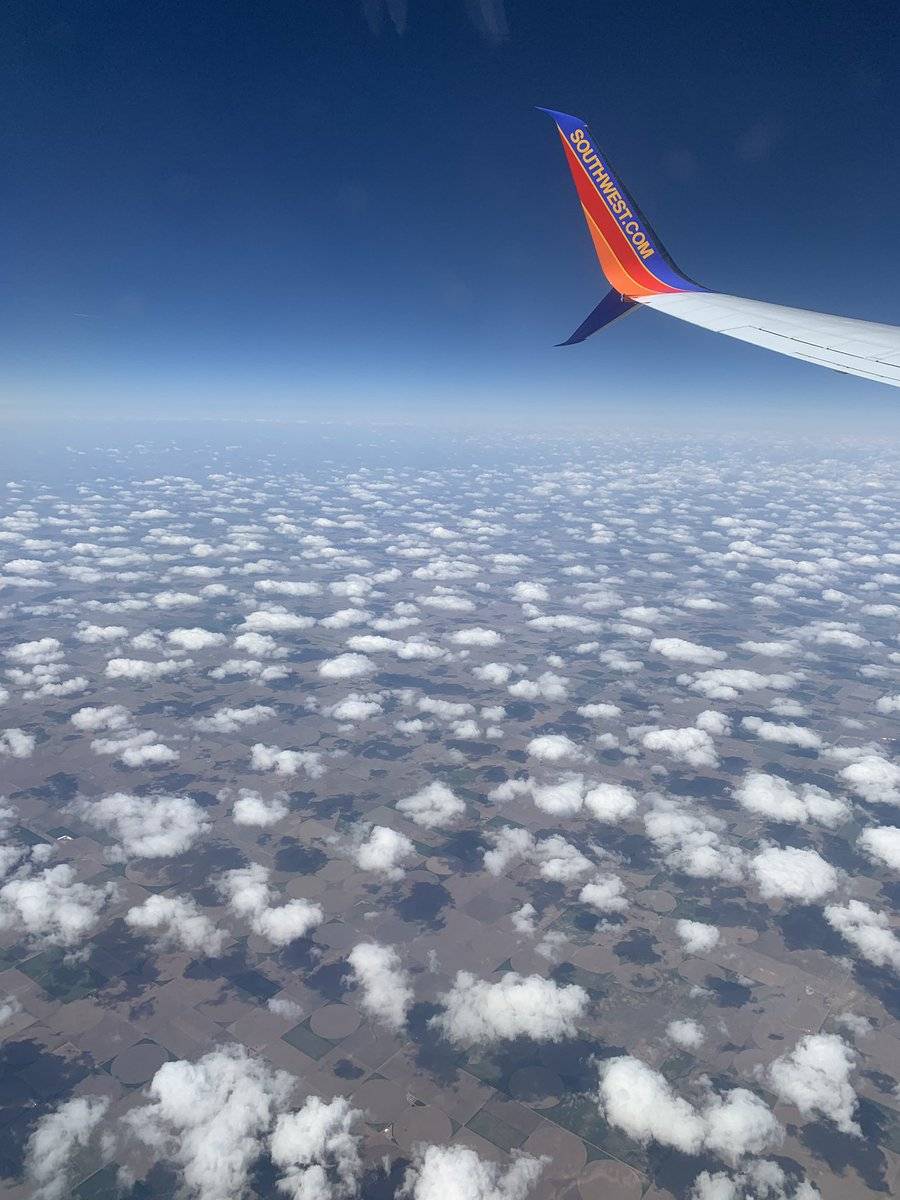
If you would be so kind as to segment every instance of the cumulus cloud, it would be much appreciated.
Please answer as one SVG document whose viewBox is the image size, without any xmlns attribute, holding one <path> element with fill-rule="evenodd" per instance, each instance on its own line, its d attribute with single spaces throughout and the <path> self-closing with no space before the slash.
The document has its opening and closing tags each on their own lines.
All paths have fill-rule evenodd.
<svg viewBox="0 0 900 1200">
<path fill-rule="evenodd" d="M 201 912 L 195 900 L 188 896 L 170 896 L 155 894 L 148 897 L 142 904 L 133 907 L 126 912 L 124 920 L 132 928 L 141 932 L 153 933 L 158 948 L 183 950 L 193 954 L 215 956 L 219 955 L 229 939 L 228 932 L 216 927 L 213 921 Z"/>
<path fill-rule="evenodd" d="M 695 722 L 696 727 L 712 735 L 719 736 L 724 736 L 730 733 L 731 725 L 729 718 L 722 713 L 714 710 L 706 710 L 697 715 Z"/>
<path fill-rule="evenodd" d="M 319 667 L 319 673 L 324 679 L 333 680 L 340 680 L 360 677 L 371 674 L 376 670 L 376 665 L 370 658 L 363 654 L 355 653 L 346 653 L 323 661 Z"/>
<path fill-rule="evenodd" d="M 73 804 L 74 811 L 89 824 L 112 833 L 119 845 L 107 853 L 117 862 L 132 858 L 165 858 L 184 853 L 209 829 L 209 821 L 204 812 L 191 797 L 161 795 L 140 796 L 123 793 L 115 793 L 96 800 L 81 799 Z"/>
<path fill-rule="evenodd" d="M 591 881 L 584 885 L 579 894 L 579 901 L 594 908 L 599 912 L 604 914 L 624 912 L 629 906 L 629 902 L 625 894 L 625 886 L 623 880 L 618 876 L 611 874 L 598 875 Z"/>
<path fill-rule="evenodd" d="M 45 664 L 60 661 L 63 657 L 61 644 L 58 639 L 49 637 L 36 640 L 23 642 L 14 645 L 5 652 L 8 659 L 17 664 L 31 666 L 38 664 Z"/>
<path fill-rule="evenodd" d="M 702 1171 L 695 1181 L 689 1200 L 822 1200 L 820 1192 L 805 1179 L 791 1180 L 777 1162 L 770 1160 L 758 1160 L 748 1164 L 734 1173 Z"/>
<path fill-rule="evenodd" d="M 493 647 L 500 644 L 503 640 L 502 636 L 495 631 L 482 627 L 475 626 L 457 631 L 450 635 L 450 640 L 456 645 L 464 647 Z"/>
<path fill-rule="evenodd" d="M 850 817 L 850 807 L 841 799 L 831 797 L 825 790 L 805 782 L 795 787 L 780 777 L 757 771 L 750 771 L 734 791 L 734 796 L 744 808 L 776 822 L 805 824 L 815 822 L 832 829 Z"/>
<path fill-rule="evenodd" d="M 726 843 L 721 836 L 725 826 L 721 820 L 709 815 L 702 817 L 670 798 L 656 797 L 651 811 L 644 815 L 644 825 L 648 836 L 669 866 L 697 878 L 721 878 L 731 882 L 739 881 L 743 874 L 744 856 L 739 849 Z"/>
<path fill-rule="evenodd" d="M 676 1094 L 664 1076 L 633 1056 L 622 1056 L 601 1063 L 598 1102 L 602 1114 L 608 1122 L 642 1144 L 652 1141 L 675 1148 L 686 1154 L 697 1154 L 705 1149 L 734 1164 L 744 1155 L 757 1153 L 783 1139 L 783 1130 L 769 1108 L 758 1096 L 743 1087 L 719 1095 L 709 1086 L 698 1107 Z"/>
<path fill-rule="evenodd" d="M 896 870 L 900 870 L 900 827 L 892 826 L 876 826 L 863 830 L 857 840 L 857 844 L 870 859 Z"/>
<path fill-rule="evenodd" d="M 503 825 L 499 830 L 488 831 L 487 836 L 493 847 L 483 853 L 485 868 L 492 874 L 498 876 L 504 873 L 509 865 L 518 860 L 523 860 L 536 866 L 542 877 L 559 882 L 571 882 L 592 869 L 592 862 L 574 846 L 559 835 L 552 835 L 536 840 L 527 829 Z"/>
<path fill-rule="evenodd" d="M 877 966 L 889 966 L 900 975 L 900 941 L 891 930 L 888 917 L 858 900 L 852 899 L 845 905 L 827 905 L 823 912 L 828 923 L 859 951 L 862 956 Z"/>
<path fill-rule="evenodd" d="M 690 727 L 653 730 L 643 735 L 642 744 L 649 750 L 666 753 L 674 758 L 697 768 L 706 766 L 713 767 L 717 766 L 719 761 L 715 746 L 709 733 L 702 729 Z"/>
<path fill-rule="evenodd" d="M 5 756 L 21 759 L 30 757 L 33 753 L 36 743 L 36 739 L 19 728 L 14 727 L 0 731 L 0 757 Z"/>
<path fill-rule="evenodd" d="M 887 803 L 900 806 L 900 767 L 876 755 L 867 755 L 840 770 L 840 776 L 850 788 L 864 799 L 873 803 Z"/>
<path fill-rule="evenodd" d="M 765 898 L 779 897 L 807 903 L 819 900 L 837 887 L 838 877 L 836 870 L 814 850 L 791 847 L 784 848 L 768 846 L 750 860 L 749 867 L 756 879 L 761 893 Z"/>
<path fill-rule="evenodd" d="M 854 1050 L 839 1036 L 831 1034 L 812 1034 L 804 1037 L 791 1052 L 774 1060 L 764 1074 L 767 1082 L 783 1102 L 792 1104 L 807 1118 L 820 1114 L 831 1120 L 843 1132 L 860 1136 L 861 1132 L 853 1117 L 857 1097 L 849 1080 L 856 1058 Z"/>
<path fill-rule="evenodd" d="M 185 651 L 198 651 L 223 645 L 227 640 L 224 634 L 214 632 L 198 627 L 190 628 L 177 628 L 167 633 L 167 640 L 174 648 Z"/>
<path fill-rule="evenodd" d="M 726 658 L 726 653 L 676 637 L 653 638 L 650 643 L 651 650 L 674 662 L 684 662 L 704 666 L 709 666 Z"/>
<path fill-rule="evenodd" d="M 291 613 L 281 605 L 272 605 L 265 608 L 251 612 L 244 619 L 239 629 L 244 632 L 275 633 L 292 633 L 308 629 L 315 624 L 315 620 L 309 617 Z"/>
<path fill-rule="evenodd" d="M 367 695 L 356 693 L 351 693 L 338 703 L 325 709 L 326 714 L 336 720 L 344 722 L 358 722 L 382 713 L 381 697 L 377 695 Z"/>
<path fill-rule="evenodd" d="M 531 739 L 526 746 L 526 753 L 540 761 L 553 763 L 567 759 L 581 760 L 584 756 L 578 746 L 566 736 L 561 734 L 546 734 Z"/>
<path fill-rule="evenodd" d="M 277 946 L 285 946 L 307 934 L 325 920 L 322 907 L 305 899 L 292 899 L 281 905 L 274 905 L 269 880 L 270 872 L 260 864 L 253 863 L 248 867 L 226 871 L 218 881 L 218 888 L 236 914 L 248 920 L 253 931 Z"/>
<path fill-rule="evenodd" d="M 262 743 L 256 743 L 251 748 L 251 769 L 259 771 L 271 770 L 281 776 L 293 776 L 301 769 L 312 779 L 320 778 L 325 772 L 325 767 L 322 762 L 322 754 L 316 751 L 297 751 L 288 749 L 284 750 L 277 746 L 268 746 Z"/>
<path fill-rule="evenodd" d="M 82 942 L 94 929 L 105 906 L 116 894 L 117 888 L 111 883 L 96 887 L 77 880 L 75 870 L 70 864 L 60 864 L 35 873 L 10 878 L 0 889 L 0 929 L 10 929 L 22 932 L 37 945 L 73 948 Z"/>
<path fill-rule="evenodd" d="M 406 874 L 400 863 L 415 853 L 415 847 L 411 840 L 404 835 L 388 827 L 376 825 L 370 828 L 362 822 L 353 830 L 348 848 L 350 855 L 361 870 L 383 875 L 390 880 L 399 880 Z"/>
<path fill-rule="evenodd" d="M 232 820 L 239 826 L 259 827 L 264 828 L 277 823 L 287 816 L 289 809 L 287 796 L 283 793 L 278 793 L 274 796 L 265 799 L 258 791 L 242 787 L 232 807 Z"/>
<path fill-rule="evenodd" d="M 508 972 L 496 983 L 478 979 L 468 972 L 459 971 L 450 991 L 439 998 L 445 1010 L 431 1019 L 431 1023 L 456 1044 L 488 1044 L 524 1036 L 537 1041 L 558 1041 L 576 1034 L 578 1021 L 585 1013 L 589 1000 L 587 992 L 578 985 L 561 985 L 536 975 L 524 977 L 514 972 Z"/>
<path fill-rule="evenodd" d="M 193 665 L 192 660 L 186 658 L 155 661 L 151 661 L 119 657 L 110 659 L 106 664 L 105 673 L 108 678 L 129 680 L 138 683 L 154 681 L 179 672 Z"/>
<path fill-rule="evenodd" d="M 227 707 L 218 710 L 210 717 L 198 718 L 194 720 L 194 726 L 203 732 L 226 733 L 234 733 L 241 729 L 275 717 L 276 713 L 272 707 L 258 704 L 241 708 Z"/>
<path fill-rule="evenodd" d="M 79 730 L 93 732 L 102 730 L 115 731 L 128 727 L 131 723 L 132 717 L 130 711 L 122 705 L 109 705 L 105 706 L 84 706 L 73 713 L 70 719 L 72 724 Z"/>
<path fill-rule="evenodd" d="M 683 1049 L 692 1050 L 699 1048 L 705 1039 L 705 1031 L 697 1022 L 690 1019 L 675 1019 L 668 1023 L 666 1030 L 667 1037 L 676 1045 Z"/>
<path fill-rule="evenodd" d="M 809 729 L 792 723 L 786 724 L 773 723 L 754 716 L 745 716 L 741 723 L 743 727 L 764 740 L 798 747 L 798 748 L 819 750 L 825 745 L 820 735 Z"/>
<path fill-rule="evenodd" d="M 348 1200 L 358 1194 L 358 1182 L 362 1167 L 358 1147 L 361 1136 L 354 1127 L 361 1125 L 365 1114 L 354 1108 L 346 1098 L 339 1096 L 326 1103 L 319 1096 L 310 1096 L 297 1112 L 278 1114 L 270 1143 L 271 1160 L 282 1172 L 277 1187 L 293 1200 Z"/>
<path fill-rule="evenodd" d="M 109 1098 L 98 1096 L 86 1096 L 69 1099 L 39 1119 L 26 1144 L 25 1159 L 25 1173 L 34 1190 L 30 1193 L 32 1200 L 62 1200 L 70 1191 L 70 1165 L 77 1152 L 87 1146 L 109 1106 Z"/>
<path fill-rule="evenodd" d="M 447 1146 L 420 1145 L 415 1148 L 412 1162 L 406 1174 L 400 1196 L 410 1200 L 525 1200 L 532 1186 L 539 1180 L 544 1164 L 550 1160 L 517 1153 L 509 1167 L 481 1158 L 474 1151 L 461 1143 Z"/>
<path fill-rule="evenodd" d="M 444 784 L 438 781 L 434 781 L 413 794 L 396 802 L 396 808 L 416 824 L 427 829 L 447 827 L 465 813 L 465 803 L 460 799 Z"/>
<path fill-rule="evenodd" d="M 584 808 L 596 819 L 605 823 L 616 824 L 633 816 L 637 809 L 637 801 L 632 792 L 625 785 L 608 783 L 600 783 L 586 792 L 584 799 Z"/>
<path fill-rule="evenodd" d="M 408 973 L 402 966 L 399 954 L 394 948 L 374 942 L 363 942 L 356 945 L 347 957 L 353 971 L 355 980 L 361 989 L 360 1007 L 369 1015 L 393 1031 L 399 1031 L 405 1024 L 408 1010 L 413 1001 L 413 992 Z"/>
<path fill-rule="evenodd" d="M 676 932 L 683 944 L 685 951 L 690 954 L 697 955 L 705 954 L 712 950 L 718 943 L 720 939 L 719 929 L 713 925 L 687 919 L 679 919 L 676 923 Z"/>
<path fill-rule="evenodd" d="M 195 1062 L 180 1060 L 166 1062 L 157 1071 L 148 1087 L 149 1102 L 127 1112 L 121 1120 L 137 1139 L 181 1168 L 185 1193 L 194 1200 L 237 1200 L 245 1194 L 251 1167 L 263 1151 L 264 1141 L 276 1113 L 286 1105 L 295 1080 L 285 1071 L 273 1071 L 266 1063 L 250 1056 L 242 1045 L 227 1045 L 205 1054 Z"/>
<path fill-rule="evenodd" d="M 696 676 L 685 675 L 678 677 L 678 682 L 689 686 L 694 690 L 713 700 L 731 700 L 746 692 L 769 690 L 789 690 L 794 687 L 797 681 L 796 675 L 779 673 L 767 674 L 740 668 L 717 668 L 699 672 Z"/>
</svg>

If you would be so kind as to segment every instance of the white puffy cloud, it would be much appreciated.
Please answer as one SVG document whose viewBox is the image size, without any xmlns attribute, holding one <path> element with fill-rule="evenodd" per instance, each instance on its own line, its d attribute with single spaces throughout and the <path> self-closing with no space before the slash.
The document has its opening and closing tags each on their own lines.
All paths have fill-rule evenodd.
<svg viewBox="0 0 900 1200">
<path fill-rule="evenodd" d="M 438 781 L 434 781 L 412 794 L 396 802 L 396 808 L 416 824 L 427 829 L 447 827 L 465 813 L 465 803 L 460 799 L 444 784 Z"/>
<path fill-rule="evenodd" d="M 851 898 L 846 905 L 827 905 L 824 910 L 825 919 L 836 930 L 868 960 L 878 966 L 889 966 L 900 975 L 900 939 L 891 931 L 889 918 L 860 901 Z"/>
<path fill-rule="evenodd" d="M 695 664 L 701 666 L 709 666 L 726 658 L 726 653 L 676 637 L 653 638 L 650 643 L 650 649 L 671 661 Z"/>
<path fill-rule="evenodd" d="M 223 645 L 227 640 L 224 634 L 214 632 L 198 627 L 190 628 L 177 628 L 167 633 L 167 640 L 174 648 L 186 651 L 198 651 Z"/>
<path fill-rule="evenodd" d="M 773 723 L 754 716 L 746 716 L 741 720 L 742 727 L 754 733 L 764 740 L 806 749 L 819 750 L 825 745 L 820 735 L 809 729 L 792 723 L 784 724 Z"/>
<path fill-rule="evenodd" d="M 543 699 L 551 702 L 564 700 L 568 698 L 567 678 L 549 671 L 542 673 L 535 681 L 524 679 L 508 686 L 508 692 L 518 699 L 531 700 Z"/>
<path fill-rule="evenodd" d="M 822 1200 L 820 1192 L 804 1178 L 792 1182 L 777 1162 L 770 1160 L 756 1160 L 733 1173 L 704 1171 L 696 1178 L 689 1200 Z"/>
<path fill-rule="evenodd" d="M 87 623 L 82 623 L 75 632 L 76 639 L 84 644 L 93 645 L 119 640 L 127 636 L 128 632 L 126 627 L 113 625 L 107 626 L 100 626 Z"/>
<path fill-rule="evenodd" d="M 840 776 L 850 788 L 864 799 L 873 803 L 885 803 L 900 805 L 900 767 L 876 755 L 867 755 L 840 770 Z"/>
<path fill-rule="evenodd" d="M 713 710 L 705 710 L 697 716 L 695 723 L 696 727 L 712 735 L 719 736 L 724 736 L 730 733 L 731 723 L 728 717 L 723 713 Z"/>
<path fill-rule="evenodd" d="M 530 789 L 535 805 L 543 811 L 557 817 L 568 817 L 576 815 L 581 809 L 584 803 L 584 780 L 581 775 L 568 773 L 552 783 L 539 784 L 534 781 L 524 781 L 512 780 L 494 790 L 492 796 L 499 799 L 519 790 L 523 793 Z M 519 789 L 520 783 L 524 785 Z"/>
<path fill-rule="evenodd" d="M 520 1154 L 506 1167 L 494 1162 L 480 1158 L 475 1151 L 461 1143 L 446 1146 L 420 1145 L 415 1148 L 412 1162 L 406 1174 L 400 1195 L 408 1200 L 525 1200 L 532 1187 L 539 1179 L 544 1165 L 549 1159 Z"/>
<path fill-rule="evenodd" d="M 118 657 L 109 660 L 106 665 L 105 673 L 108 678 L 129 680 L 136 682 L 150 682 L 179 672 L 193 665 L 189 658 L 152 661 Z"/>
<path fill-rule="evenodd" d="M 185 1194 L 193 1200 L 238 1200 L 245 1195 L 250 1168 L 262 1152 L 266 1136 L 276 1113 L 285 1106 L 295 1081 L 286 1071 L 274 1071 L 261 1060 L 250 1057 L 243 1046 L 229 1044 L 207 1053 L 195 1062 L 180 1060 L 163 1063 L 148 1086 L 149 1102 L 128 1111 L 121 1120 L 136 1137 L 163 1157 L 180 1166 Z"/>
<path fill-rule="evenodd" d="M 59 864 L 32 874 L 20 875 L 9 879 L 0 889 L 0 928 L 21 931 L 36 944 L 71 948 L 79 944 L 93 931 L 107 902 L 116 895 L 115 885 L 94 886 L 77 880 L 75 870 L 70 864 Z"/>
<path fill-rule="evenodd" d="M 648 836 L 669 866 L 697 878 L 721 878 L 735 883 L 743 876 L 744 855 L 738 848 L 725 842 L 721 835 L 725 827 L 721 820 L 711 815 L 700 816 L 672 799 L 657 796 L 651 811 L 644 815 L 644 825 Z"/>
<path fill-rule="evenodd" d="M 25 1173 L 34 1190 L 30 1194 L 32 1200 L 62 1200 L 69 1193 L 71 1161 L 81 1148 L 88 1146 L 94 1132 L 109 1107 L 109 1099 L 101 1096 L 85 1096 L 69 1099 L 39 1119 L 26 1144 L 25 1161 Z"/>
<path fill-rule="evenodd" d="M 209 827 L 209 821 L 201 807 L 190 797 L 160 795 L 140 796 L 123 793 L 114 793 L 96 800 L 79 800 L 73 806 L 75 812 L 94 827 L 110 831 L 120 844 L 110 853 L 118 862 L 130 858 L 163 858 L 185 853 Z"/>
<path fill-rule="evenodd" d="M 474 667 L 472 672 L 480 681 L 497 686 L 504 686 L 508 681 L 512 672 L 512 668 L 506 664 L 492 662 Z"/>
<path fill-rule="evenodd" d="M 407 1012 L 413 1001 L 413 993 L 408 972 L 402 966 L 399 954 L 394 948 L 374 942 L 361 942 L 356 945 L 347 956 L 357 983 L 361 989 L 360 1008 L 393 1031 L 398 1031 L 405 1025 Z"/>
<path fill-rule="evenodd" d="M 717 766 L 719 761 L 713 740 L 707 731 L 693 727 L 652 730 L 643 735 L 642 744 L 649 750 L 666 753 L 676 759 L 698 768 L 706 766 L 713 767 Z"/>
<path fill-rule="evenodd" d="M 717 945 L 720 939 L 720 933 L 717 926 L 687 919 L 679 919 L 676 924 L 676 933 L 681 940 L 687 953 L 697 955 L 708 953 Z"/>
<path fill-rule="evenodd" d="M 814 850 L 791 847 L 784 848 L 769 846 L 749 860 L 749 868 L 756 878 L 761 894 L 766 898 L 780 897 L 806 903 L 819 900 L 837 887 L 838 877 L 836 870 Z"/>
<path fill-rule="evenodd" d="M 852 1119 L 857 1096 L 849 1080 L 855 1061 L 855 1052 L 841 1037 L 831 1034 L 811 1034 L 802 1038 L 791 1052 L 778 1058 L 770 1064 L 765 1074 L 768 1083 L 783 1102 L 792 1104 L 807 1118 L 819 1113 L 832 1121 L 844 1133 L 860 1135 L 860 1128 Z"/>
<path fill-rule="evenodd" d="M 593 703 L 585 705 L 579 706 L 576 711 L 580 715 L 589 719 L 613 719 L 622 715 L 622 710 L 618 705 L 607 703 Z"/>
<path fill-rule="evenodd" d="M 735 699 L 743 692 L 767 690 L 790 690 L 796 684 L 796 676 L 788 674 L 767 674 L 740 668 L 717 668 L 699 672 L 695 677 L 688 675 L 678 677 L 678 682 L 686 684 L 709 699 Z"/>
<path fill-rule="evenodd" d="M 696 1154 L 705 1149 L 733 1163 L 746 1154 L 757 1153 L 783 1138 L 783 1130 L 769 1108 L 758 1096 L 744 1088 L 736 1088 L 721 1096 L 709 1088 L 697 1107 L 675 1093 L 665 1077 L 637 1058 L 622 1056 L 601 1063 L 598 1099 L 601 1112 L 608 1122 L 642 1144 L 652 1141 L 675 1148 L 686 1154 Z"/>
<path fill-rule="evenodd" d="M 634 794 L 623 784 L 599 784 L 584 793 L 584 808 L 597 820 L 612 824 L 617 824 L 635 815 L 637 804 Z"/>
<path fill-rule="evenodd" d="M 241 788 L 232 808 L 232 820 L 239 826 L 259 827 L 264 828 L 277 823 L 289 813 L 288 799 L 282 792 L 266 799 L 256 790 Z"/>
<path fill-rule="evenodd" d="M 450 640 L 456 645 L 464 647 L 493 647 L 500 644 L 503 640 L 502 636 L 495 631 L 483 627 L 474 626 L 457 631 L 450 635 Z"/>
<path fill-rule="evenodd" d="M 170 896 L 155 894 L 150 896 L 141 904 L 133 907 L 126 912 L 124 920 L 133 929 L 154 934 L 157 945 L 162 948 L 184 950 L 194 954 L 216 956 L 220 954 L 229 937 L 227 932 L 216 927 L 213 921 L 201 912 L 195 900 L 188 896 Z"/>
<path fill-rule="evenodd" d="M 624 912 L 629 906 L 629 902 L 625 894 L 625 886 L 623 880 L 618 876 L 611 874 L 597 875 L 593 880 L 585 884 L 580 891 L 579 900 L 582 904 L 587 904 L 604 914 L 611 913 Z"/>
<path fill-rule="evenodd" d="M 36 739 L 19 728 L 14 727 L 0 731 L 0 757 L 5 756 L 21 759 L 30 757 L 33 753 L 36 743 Z"/>
<path fill-rule="evenodd" d="M 194 720 L 194 726 L 203 732 L 226 733 L 233 733 L 243 728 L 275 717 L 276 713 L 272 707 L 258 704 L 241 708 L 227 707 L 218 710 L 210 717 L 198 718 Z"/>
<path fill-rule="evenodd" d="M 354 1108 L 346 1098 L 339 1096 L 326 1103 L 319 1096 L 310 1096 L 297 1112 L 278 1114 L 270 1142 L 271 1161 L 282 1171 L 277 1187 L 293 1200 L 347 1200 L 358 1195 L 358 1182 L 362 1167 L 358 1147 L 361 1135 L 353 1130 L 362 1123 L 365 1114 Z"/>
<path fill-rule="evenodd" d="M 578 746 L 566 736 L 561 734 L 546 734 L 531 739 L 526 746 L 526 753 L 540 761 L 552 763 L 567 759 L 581 760 L 584 756 Z"/>
<path fill-rule="evenodd" d="M 22 1010 L 22 1006 L 18 999 L 13 995 L 8 995 L 0 1001 L 0 1028 L 4 1025 Z"/>
<path fill-rule="evenodd" d="M 689 1019 L 674 1019 L 667 1025 L 666 1032 L 667 1037 L 675 1044 L 683 1049 L 692 1050 L 699 1048 L 705 1039 L 705 1031 L 696 1021 Z"/>
<path fill-rule="evenodd" d="M 292 899 L 281 905 L 273 905 L 271 889 L 268 884 L 270 872 L 260 864 L 253 863 L 248 867 L 227 871 L 218 879 L 217 887 L 236 914 L 248 920 L 253 931 L 277 946 L 285 946 L 307 934 L 325 920 L 322 907 L 305 899 Z"/>
<path fill-rule="evenodd" d="M 558 1041 L 576 1034 L 578 1021 L 584 1014 L 589 1001 L 587 992 L 578 985 L 560 985 L 537 975 L 523 976 L 509 971 L 496 983 L 478 979 L 466 971 L 459 971 L 449 992 L 439 998 L 445 1010 L 431 1019 L 431 1024 L 439 1028 L 452 1042 L 460 1044 L 487 1044 L 523 1036 L 539 1041 Z"/>
<path fill-rule="evenodd" d="M 132 718 L 130 711 L 122 705 L 108 705 L 99 707 L 91 706 L 82 707 L 72 714 L 70 719 L 72 724 L 80 730 L 92 732 L 100 730 L 118 731 L 130 725 Z"/>
<path fill-rule="evenodd" d="M 542 877 L 559 882 L 571 882 L 592 869 L 590 860 L 560 835 L 553 835 L 537 840 L 524 828 L 504 826 L 497 830 L 488 832 L 487 836 L 493 847 L 483 853 L 485 868 L 493 875 L 501 875 L 513 861 L 522 859 L 536 866 Z"/>
<path fill-rule="evenodd" d="M 348 849 L 351 856 L 361 870 L 381 874 L 392 880 L 399 880 L 406 873 L 400 863 L 415 853 L 415 847 L 411 840 L 404 835 L 388 827 L 376 825 L 370 829 L 365 824 L 360 824 L 354 829 Z"/>
<path fill-rule="evenodd" d="M 262 743 L 256 743 L 251 748 L 251 769 L 259 771 L 273 770 L 277 775 L 288 776 L 295 775 L 301 769 L 312 779 L 320 778 L 326 771 L 322 761 L 322 754 L 316 751 L 307 751 L 283 750 L 277 746 L 268 746 Z"/>
<path fill-rule="evenodd" d="M 380 714 L 383 710 L 380 696 L 351 693 L 336 704 L 325 709 L 326 714 L 336 720 L 343 722 L 358 722 Z"/>
<path fill-rule="evenodd" d="M 832 797 L 822 789 L 806 782 L 795 787 L 782 778 L 757 771 L 750 771 L 734 791 L 734 796 L 744 808 L 776 822 L 805 824 L 813 821 L 832 829 L 850 816 L 849 806 L 842 800 Z"/>
<path fill-rule="evenodd" d="M 857 844 L 872 861 L 886 865 L 895 870 L 900 870 L 900 827 L 894 826 L 876 826 L 863 830 L 857 840 Z"/>
<path fill-rule="evenodd" d="M 58 639 L 50 637 L 18 643 L 9 648 L 5 653 L 7 658 L 20 665 L 33 666 L 37 664 L 46 664 L 60 661 L 63 657 L 61 644 Z"/>
<path fill-rule="evenodd" d="M 520 581 L 511 587 L 510 592 L 512 599 L 520 603 L 531 604 L 539 604 L 549 600 L 549 592 L 546 586 L 538 582 Z"/>
<path fill-rule="evenodd" d="M 315 620 L 310 617 L 290 613 L 285 607 L 277 605 L 273 605 L 249 613 L 238 628 L 243 632 L 276 633 L 292 633 L 308 629 L 315 624 Z"/>
<path fill-rule="evenodd" d="M 319 673 L 324 679 L 333 680 L 340 680 L 361 677 L 373 673 L 376 669 L 376 665 L 367 655 L 356 653 L 346 653 L 323 661 L 319 667 Z"/>
</svg>

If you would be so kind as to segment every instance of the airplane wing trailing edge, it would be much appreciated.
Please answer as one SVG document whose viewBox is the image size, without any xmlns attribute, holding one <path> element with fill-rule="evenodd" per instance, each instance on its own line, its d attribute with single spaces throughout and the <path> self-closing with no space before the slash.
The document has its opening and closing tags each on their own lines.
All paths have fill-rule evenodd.
<svg viewBox="0 0 900 1200">
<path fill-rule="evenodd" d="M 699 326 L 787 355 L 852 375 L 900 387 L 900 327 L 813 312 L 712 292 L 689 278 L 677 266 L 595 142 L 584 120 L 549 109 L 543 109 L 555 122 L 601 268 L 613 289 L 562 345 L 575 344 L 643 305 Z"/>
</svg>

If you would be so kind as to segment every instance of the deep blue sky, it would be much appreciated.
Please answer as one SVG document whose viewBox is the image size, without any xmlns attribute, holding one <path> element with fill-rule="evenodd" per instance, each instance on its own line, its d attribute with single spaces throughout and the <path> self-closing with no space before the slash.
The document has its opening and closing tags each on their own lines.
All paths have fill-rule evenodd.
<svg viewBox="0 0 900 1200">
<path fill-rule="evenodd" d="M 605 291 L 552 125 L 533 106 L 548 105 L 583 116 L 681 266 L 708 287 L 785 303 L 900 324 L 900 42 L 895 4 L 886 2 L 603 3 L 598 0 L 389 0 L 184 0 L 180 3 L 19 0 L 0 19 L 0 101 L 3 169 L 0 184 L 0 379 L 3 402 L 13 409 L 282 412 L 419 405 L 436 412 L 459 404 L 595 411 L 693 398 L 706 403 L 896 407 L 897 392 L 794 363 L 652 314 L 640 313 L 578 348 L 555 350 Z M 505 10 L 506 36 L 490 37 L 485 24 Z M 400 33 L 387 12 L 407 16 Z"/>
</svg>

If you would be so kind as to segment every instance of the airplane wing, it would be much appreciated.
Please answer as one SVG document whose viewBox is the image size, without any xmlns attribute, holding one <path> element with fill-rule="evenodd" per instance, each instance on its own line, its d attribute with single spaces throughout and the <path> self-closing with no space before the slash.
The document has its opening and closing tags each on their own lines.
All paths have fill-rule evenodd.
<svg viewBox="0 0 900 1200">
<path fill-rule="evenodd" d="M 550 109 L 541 109 L 555 121 L 599 262 L 613 289 L 562 346 L 579 342 L 640 306 L 663 312 L 695 325 L 834 370 L 900 387 L 900 327 L 802 310 L 713 292 L 692 280 L 677 267 L 660 240 L 599 149 L 583 120 Z"/>
</svg>

